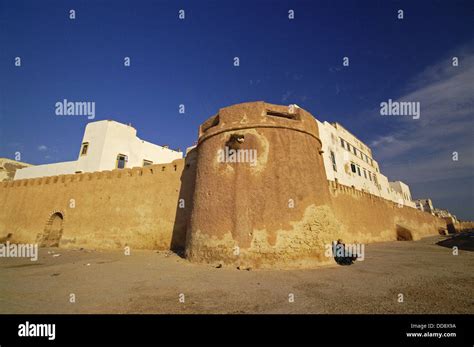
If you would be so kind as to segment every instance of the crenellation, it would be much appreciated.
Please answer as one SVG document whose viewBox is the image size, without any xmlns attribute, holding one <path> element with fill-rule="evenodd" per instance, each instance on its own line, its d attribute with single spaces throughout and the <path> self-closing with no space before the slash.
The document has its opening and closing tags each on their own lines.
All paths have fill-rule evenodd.
<svg viewBox="0 0 474 347">
<path fill-rule="evenodd" d="M 134 167 L 136 168 L 132 168 L 132 176 L 134 177 L 138 177 L 142 176 L 142 168 L 138 167 Z"/>
</svg>

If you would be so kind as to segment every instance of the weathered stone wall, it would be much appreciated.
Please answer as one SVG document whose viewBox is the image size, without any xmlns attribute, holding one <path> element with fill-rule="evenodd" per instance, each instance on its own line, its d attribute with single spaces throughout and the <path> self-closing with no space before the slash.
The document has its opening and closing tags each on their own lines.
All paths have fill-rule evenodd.
<svg viewBox="0 0 474 347">
<path fill-rule="evenodd" d="M 0 158 L 0 182 L 5 181 L 10 181 L 14 178 L 16 170 L 31 166 L 30 164 L 25 163 L 5 158 Z"/>
<path fill-rule="evenodd" d="M 155 249 L 184 248 L 186 223 L 191 207 L 191 195 L 194 177 L 193 168 L 181 159 L 168 164 L 129 169 L 21 180 L 7 182 L 0 184 L 0 240 L 8 238 L 13 242 L 35 242 L 44 231 L 50 217 L 58 211 L 63 217 L 63 228 L 59 247 L 80 247 L 102 249 L 129 246 L 133 248 Z M 185 207 L 181 209 L 178 205 L 179 198 L 185 199 Z"/>
<path fill-rule="evenodd" d="M 390 201 L 327 180 L 320 151 L 321 145 L 317 123 L 312 115 L 301 109 L 256 102 L 236 105 L 221 109 L 218 114 L 201 125 L 198 144 L 185 158 L 168 164 L 129 169 L 41 178 L 0 183 L 0 241 L 7 239 L 13 242 L 37 242 L 48 228 L 55 228 L 61 222 L 50 217 L 57 213 L 62 215 L 62 236 L 59 242 L 60 247 L 108 248 L 181 249 L 186 245 L 186 256 L 192 262 L 221 263 L 247 268 L 307 268 L 334 261 L 325 255 L 325 247 L 340 238 L 346 243 L 365 243 L 395 240 L 411 240 L 445 231 L 447 221 L 409 207 L 401 207 Z M 227 147 L 238 150 L 256 150 L 255 166 L 248 162 L 218 162 L 218 151 Z"/>
<path fill-rule="evenodd" d="M 461 221 L 453 224 L 454 226 L 455 232 L 461 232 L 474 230 L 474 222 L 465 221 Z"/>
<path fill-rule="evenodd" d="M 327 181 L 320 151 L 321 147 L 317 125 L 312 115 L 299 108 L 293 116 L 288 107 L 257 102 L 235 105 L 221 109 L 218 114 L 202 124 L 197 149 L 197 175 L 192 215 L 187 237 L 186 254 L 190 261 L 229 264 L 245 268 L 252 267 L 269 268 L 311 267 L 334 260 L 325 255 L 326 246 L 339 239 L 347 243 L 363 243 L 394 240 L 410 240 L 438 233 L 446 228 L 446 223 L 441 219 L 409 207 L 400 208 L 394 202 Z M 256 149 L 258 154 L 257 165 L 253 167 L 247 163 L 223 163 L 218 161 L 218 151 L 231 144 L 233 138 L 241 138 L 243 142 L 232 144 L 238 149 Z"/>
<path fill-rule="evenodd" d="M 323 207 L 330 199 L 322 157 L 319 152 L 321 147 L 316 120 L 303 109 L 295 109 L 292 115 L 287 107 L 257 102 L 240 104 L 220 109 L 219 114 L 211 118 L 201 126 L 198 147 L 196 186 L 194 194 L 194 207 L 187 238 L 186 255 L 193 262 L 220 262 L 246 267 L 306 266 L 306 261 L 314 261 L 319 251 L 316 246 L 317 240 L 299 226 L 308 218 L 315 217 L 322 222 L 329 211 Z M 254 167 L 247 162 L 234 163 L 218 161 L 218 151 L 223 150 L 227 145 L 239 150 L 257 150 L 257 163 Z M 242 143 L 236 143 L 231 140 L 236 137 L 242 138 Z"/>
<path fill-rule="evenodd" d="M 332 207 L 338 226 L 338 235 L 344 242 L 353 243 L 357 242 L 366 243 L 395 240 L 416 240 L 427 236 L 446 233 L 446 223 L 443 219 L 407 206 L 400 205 L 391 201 L 342 185 L 329 181 L 329 189 L 331 193 Z"/>
</svg>

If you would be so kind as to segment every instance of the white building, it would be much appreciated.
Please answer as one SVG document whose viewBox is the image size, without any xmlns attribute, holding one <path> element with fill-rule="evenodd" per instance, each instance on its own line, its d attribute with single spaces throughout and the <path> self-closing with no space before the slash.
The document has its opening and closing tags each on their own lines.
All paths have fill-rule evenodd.
<svg viewBox="0 0 474 347">
<path fill-rule="evenodd" d="M 17 170 L 15 176 L 14 180 L 87 172 L 91 172 L 116 169 L 138 167 L 154 164 L 168 163 L 172 161 L 183 157 L 183 153 L 161 146 L 144 141 L 137 137 L 137 130 L 131 126 L 108 120 L 87 123 L 77 161 L 73 161 L 34 166 Z"/>
<path fill-rule="evenodd" d="M 348 186 L 353 186 L 357 189 L 395 202 L 402 205 L 415 208 L 415 204 L 412 200 L 410 191 L 408 186 L 401 181 L 389 182 L 387 177 L 381 173 L 377 161 L 373 158 L 371 149 L 341 125 L 338 123 L 321 122 L 317 120 L 323 153 L 325 169 L 328 180 L 336 181 L 341 184 Z"/>
<path fill-rule="evenodd" d="M 434 207 L 431 199 L 417 199 L 413 202 L 415 202 L 416 206 L 417 209 L 433 214 L 435 209 Z"/>
</svg>

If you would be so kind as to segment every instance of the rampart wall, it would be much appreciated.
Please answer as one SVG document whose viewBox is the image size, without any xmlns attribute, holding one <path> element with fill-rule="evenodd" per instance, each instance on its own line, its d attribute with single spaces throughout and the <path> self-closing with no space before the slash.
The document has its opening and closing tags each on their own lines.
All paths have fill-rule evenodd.
<svg viewBox="0 0 474 347">
<path fill-rule="evenodd" d="M 377 196 L 342 185 L 329 180 L 329 189 L 331 193 L 332 209 L 338 224 L 341 237 L 345 242 L 358 242 L 365 243 L 396 240 L 416 240 L 427 236 L 446 233 L 446 223 L 443 219 L 407 206 L 401 205 Z"/>
<path fill-rule="evenodd" d="M 327 180 L 322 155 L 318 125 L 313 116 L 303 109 L 260 102 L 252 102 L 225 107 L 201 125 L 197 149 L 198 153 L 194 197 L 195 207 L 192 212 L 186 240 L 186 255 L 191 261 L 206 263 L 221 263 L 247 268 L 307 268 L 335 260 L 325 255 L 327 247 L 340 238 L 345 243 L 365 243 L 396 240 L 413 240 L 425 236 L 438 234 L 446 229 L 446 222 L 441 219 L 409 207 L 400 207 L 395 203 Z M 227 146 L 233 146 L 236 150 L 249 151 L 254 150 L 258 155 L 258 164 L 254 166 L 244 163 L 220 162 L 215 154 Z"/>
<path fill-rule="evenodd" d="M 0 183 L 0 241 L 7 239 L 12 242 L 35 243 L 59 222 L 51 217 L 61 215 L 62 230 L 59 247 L 103 249 L 130 247 L 137 249 L 186 249 L 186 256 L 192 262 L 219 263 L 256 268 L 306 268 L 334 260 L 325 255 L 326 246 L 339 239 L 346 243 L 364 243 L 398 240 L 414 240 L 427 236 L 446 232 L 447 225 L 445 220 L 417 210 L 328 180 L 325 173 L 317 124 L 313 116 L 300 108 L 289 112 L 288 107 L 257 102 L 236 105 L 221 109 L 218 114 L 201 125 L 198 146 L 183 159 L 176 160 L 169 164 L 161 164 L 138 168 L 20 180 Z M 255 150 L 257 160 L 254 166 L 247 163 L 219 162 L 217 152 L 226 147 L 247 152 Z"/>
<path fill-rule="evenodd" d="M 138 168 L 28 179 L 0 183 L 0 238 L 9 239 L 13 242 L 31 243 L 36 242 L 53 214 L 60 213 L 63 218 L 62 236 L 59 247 L 80 247 L 98 249 L 125 247 L 144 249 L 167 249 L 184 247 L 186 223 L 191 206 L 190 193 L 193 189 L 193 166 L 181 159 L 168 164 L 161 164 Z"/>
</svg>

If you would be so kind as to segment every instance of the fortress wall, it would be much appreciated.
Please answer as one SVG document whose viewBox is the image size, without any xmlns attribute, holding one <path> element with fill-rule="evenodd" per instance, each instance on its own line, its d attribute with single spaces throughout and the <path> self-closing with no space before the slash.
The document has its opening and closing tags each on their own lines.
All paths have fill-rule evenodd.
<svg viewBox="0 0 474 347">
<path fill-rule="evenodd" d="M 469 231 L 474 230 L 474 222 L 462 221 L 463 222 L 454 223 L 454 227 L 456 232 L 458 232 Z"/>
<path fill-rule="evenodd" d="M 244 267 L 279 267 L 290 263 L 296 267 L 304 267 L 306 259 L 313 260 L 319 235 L 308 228 L 303 230 L 299 225 L 311 216 L 320 222 L 329 211 L 324 206 L 330 199 L 322 158 L 319 152 L 321 144 L 315 119 L 305 111 L 300 109 L 293 119 L 282 116 L 289 113 L 288 107 L 256 102 L 240 104 L 220 109 L 219 114 L 211 118 L 201 126 L 198 145 L 197 174 L 193 208 L 186 248 L 186 257 L 194 262 L 219 262 Z M 230 145 L 239 150 L 256 150 L 258 164 L 219 162 L 218 151 Z M 241 136 L 243 142 L 237 143 L 232 141 L 234 136 Z M 312 226 L 324 232 L 325 223 Z"/>
<path fill-rule="evenodd" d="M 257 102 L 234 105 L 224 108 L 201 125 L 198 145 L 197 170 L 193 209 L 186 239 L 186 256 L 191 262 L 222 263 L 243 268 L 309 268 L 325 263 L 334 263 L 333 259 L 325 254 L 326 247 L 341 238 L 345 243 L 365 243 L 403 239 L 409 240 L 437 234 L 446 228 L 446 223 L 441 219 L 407 206 L 398 207 L 394 202 L 327 180 L 322 157 L 318 128 L 313 116 L 299 108 L 296 115 L 290 113 L 289 107 Z M 230 145 L 242 150 L 253 149 L 258 152 L 258 164 L 253 167 L 244 163 L 221 163 L 217 158 L 218 150 Z M 242 138 L 240 144 L 233 141 L 236 137 Z M 289 199 L 294 200 L 294 206 L 289 206 Z"/>
<path fill-rule="evenodd" d="M 59 247 L 83 247 L 101 249 L 123 247 L 127 245 L 133 248 L 166 249 L 184 247 L 186 222 L 190 209 L 190 193 L 181 189 L 183 179 L 185 186 L 189 187 L 193 168 L 186 165 L 183 159 L 167 164 L 161 164 L 138 168 L 29 179 L 7 182 L 0 185 L 0 239 L 11 233 L 11 242 L 36 243 L 37 236 L 43 232 L 50 216 L 59 211 L 63 216 L 63 232 Z M 180 197 L 185 199 L 185 209 L 178 209 L 178 201 Z"/>
<path fill-rule="evenodd" d="M 346 243 L 365 243 L 397 240 L 417 240 L 423 237 L 435 235 L 446 232 L 446 223 L 443 219 L 407 206 L 399 205 L 389 200 L 339 184 L 332 181 L 328 181 L 332 199 L 332 209 L 340 227 L 338 232 L 342 240 Z"/>
<path fill-rule="evenodd" d="M 328 180 L 325 172 L 317 123 L 312 115 L 302 109 L 257 102 L 240 104 L 224 108 L 201 125 L 198 144 L 186 157 L 167 164 L 160 164 L 139 168 L 39 178 L 0 183 L 0 241 L 10 234 L 12 242 L 36 242 L 51 221 L 50 217 L 57 211 L 64 216 L 60 247 L 110 248 L 177 249 L 186 248 L 186 257 L 193 262 L 213 263 L 217 262 L 247 268 L 309 268 L 325 263 L 334 263 L 333 259 L 325 255 L 326 247 L 340 238 L 346 243 L 366 243 L 401 239 L 414 240 L 446 230 L 446 221 L 410 207 L 400 207 L 394 202 Z M 256 162 L 222 162 L 217 154 L 225 148 L 256 153 Z M 179 199 L 184 199 L 184 208 L 179 208 Z"/>
</svg>

